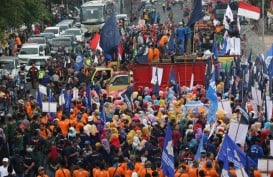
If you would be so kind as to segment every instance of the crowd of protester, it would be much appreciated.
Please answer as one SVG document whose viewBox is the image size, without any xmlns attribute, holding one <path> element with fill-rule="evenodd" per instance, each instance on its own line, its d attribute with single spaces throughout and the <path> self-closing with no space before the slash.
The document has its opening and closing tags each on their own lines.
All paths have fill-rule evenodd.
<svg viewBox="0 0 273 177">
<path fill-rule="evenodd" d="M 85 177 L 89 176 L 98 177 L 115 177 L 119 176 L 132 177 L 164 176 L 161 166 L 161 158 L 167 124 L 171 122 L 175 164 L 175 177 L 220 177 L 223 163 L 216 158 L 223 138 L 229 129 L 230 121 L 240 122 L 241 114 L 237 109 L 241 104 L 242 100 L 229 92 L 229 98 L 232 104 L 232 116 L 217 112 L 216 117 L 216 129 L 210 137 L 211 128 L 207 123 L 206 118 L 208 111 L 205 107 L 186 108 L 186 104 L 195 101 L 200 101 L 205 105 L 209 104 L 204 85 L 196 85 L 191 89 L 185 86 L 181 86 L 180 93 L 174 92 L 174 88 L 171 84 L 160 90 L 158 94 L 153 93 L 151 88 L 145 86 L 136 88 L 132 95 L 132 109 L 128 106 L 126 101 L 117 93 L 108 93 L 103 89 L 96 89 L 97 83 L 92 83 L 90 77 L 95 67 L 100 66 L 109 67 L 116 56 L 104 56 L 100 49 L 89 49 L 89 42 L 77 45 L 77 51 L 65 52 L 60 56 L 56 56 L 48 60 L 45 65 L 39 71 L 34 64 L 29 71 L 32 81 L 32 88 L 37 89 L 39 84 L 46 86 L 50 93 L 41 99 L 47 100 L 50 94 L 53 102 L 59 102 L 59 96 L 65 91 L 71 93 L 74 87 L 80 89 L 76 99 L 66 101 L 65 105 L 58 105 L 56 113 L 43 112 L 35 95 L 31 95 L 31 91 L 27 92 L 26 100 L 18 99 L 20 95 L 11 92 L 14 87 L 14 82 L 8 78 L 2 78 L 2 84 L 0 90 L 5 95 L 1 97 L 8 109 L 0 114 L 0 158 L 2 162 L 0 169 L 0 176 L 37 177 Z M 187 38 L 192 38 L 183 23 L 146 24 L 128 27 L 119 21 L 122 49 L 121 63 L 126 66 L 134 58 L 140 55 L 140 50 L 143 45 L 148 45 L 148 60 L 152 61 L 174 56 L 175 50 L 168 51 L 167 43 L 171 35 L 181 35 L 175 46 L 184 45 L 181 54 L 190 53 L 191 47 L 187 46 Z M 270 156 L 270 148 L 269 143 L 273 136 L 273 120 L 267 120 L 261 107 L 257 108 L 258 112 L 248 104 L 247 111 L 250 117 L 249 126 L 245 146 L 240 147 L 254 160 Z M 76 57 L 80 52 L 84 60 L 84 66 L 79 70 L 75 69 Z M 204 143 L 200 158 L 194 159 L 198 145 L 203 137 Z M 86 101 L 87 95 L 86 88 L 91 85 L 92 104 L 88 106 Z M 253 167 L 249 172 L 250 177 L 261 177 L 260 172 Z M 229 162 L 229 172 L 232 177 L 236 177 L 234 164 Z M 220 84 L 216 93 L 221 99 L 224 94 Z M 156 49 L 156 55 L 149 55 L 149 51 L 153 54 Z M 183 28 L 180 34 L 178 28 Z M 26 42 L 21 37 L 21 43 Z M 45 71 L 40 75 L 41 70 Z"/>
</svg>

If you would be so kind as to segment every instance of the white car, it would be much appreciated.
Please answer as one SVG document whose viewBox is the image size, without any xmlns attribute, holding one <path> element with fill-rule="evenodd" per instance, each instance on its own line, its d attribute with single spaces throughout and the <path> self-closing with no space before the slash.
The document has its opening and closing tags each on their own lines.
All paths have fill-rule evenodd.
<svg viewBox="0 0 273 177">
<path fill-rule="evenodd" d="M 40 44 L 34 43 L 26 43 L 24 44 L 23 44 L 18 55 L 19 61 L 19 63 L 23 63 L 23 64 L 27 63 L 29 58 L 43 56 L 45 56 L 45 51 L 44 47 Z"/>
<path fill-rule="evenodd" d="M 84 42 L 84 36 L 82 30 L 79 28 L 70 28 L 66 30 L 65 30 L 63 34 L 64 35 L 74 35 L 76 39 L 77 42 Z"/>
<path fill-rule="evenodd" d="M 18 74 L 19 69 L 17 68 L 18 64 L 19 66 L 18 57 L 10 56 L 1 56 L 0 59 L 0 75 L 1 79 L 3 77 L 8 77 L 6 76 L 13 78 L 15 78 Z"/>
<path fill-rule="evenodd" d="M 60 27 L 54 26 L 56 27 L 47 27 L 44 31 L 44 33 L 54 33 L 55 37 L 59 37 L 59 36 L 61 32 Z"/>
</svg>

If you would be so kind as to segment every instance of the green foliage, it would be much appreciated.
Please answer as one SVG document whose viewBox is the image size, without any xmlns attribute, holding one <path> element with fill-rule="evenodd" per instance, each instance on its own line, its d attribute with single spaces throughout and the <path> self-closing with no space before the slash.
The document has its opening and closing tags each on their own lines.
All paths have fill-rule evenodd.
<svg viewBox="0 0 273 177">
<path fill-rule="evenodd" d="M 37 22 L 44 20 L 48 20 L 49 16 L 43 0 L 3 0 L 1 1 L 0 10 L 0 31 L 4 31 L 7 27 L 18 27 L 24 23 L 29 24 Z"/>
</svg>

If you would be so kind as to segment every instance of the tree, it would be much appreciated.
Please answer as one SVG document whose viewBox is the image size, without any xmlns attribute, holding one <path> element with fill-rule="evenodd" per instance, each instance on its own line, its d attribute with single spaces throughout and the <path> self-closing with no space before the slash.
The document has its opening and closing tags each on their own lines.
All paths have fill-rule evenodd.
<svg viewBox="0 0 273 177">
<path fill-rule="evenodd" d="M 2 32 L 8 28 L 9 27 L 18 27 L 23 24 L 29 24 L 49 19 L 49 15 L 46 8 L 45 7 L 43 0 L 20 0 L 22 1 L 14 0 L 3 0 L 1 1 L 0 12 L 0 32 Z"/>
</svg>

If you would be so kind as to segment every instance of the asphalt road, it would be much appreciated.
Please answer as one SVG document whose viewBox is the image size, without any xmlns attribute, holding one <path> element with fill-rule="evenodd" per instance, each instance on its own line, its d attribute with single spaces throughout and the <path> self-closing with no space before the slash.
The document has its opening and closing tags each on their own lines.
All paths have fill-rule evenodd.
<svg viewBox="0 0 273 177">
<path fill-rule="evenodd" d="M 133 20 L 133 24 L 138 24 L 138 21 L 141 17 L 143 13 L 143 8 L 141 9 L 140 10 L 141 2 L 140 0 L 135 1 L 133 0 L 132 3 L 132 9 L 130 3 L 124 5 L 129 7 L 124 9 L 126 10 L 124 12 L 128 14 L 129 16 L 133 15 L 137 18 L 136 19 L 134 22 Z M 183 17 L 184 12 L 181 9 L 181 5 L 179 4 L 174 4 L 176 5 L 171 5 L 171 9 L 172 9 L 174 15 L 173 19 L 175 23 L 178 23 L 184 19 L 184 22 L 187 23 L 187 18 L 185 17 Z M 165 11 L 165 14 L 163 11 L 162 5 L 164 1 L 160 0 L 156 2 L 155 1 L 156 12 L 159 12 L 160 14 L 161 19 L 161 23 L 163 23 L 167 21 L 169 21 L 168 15 L 168 11 Z M 186 3 L 184 3 L 183 8 L 184 9 L 185 7 L 189 7 L 190 10 L 193 2 L 189 1 Z"/>
</svg>

